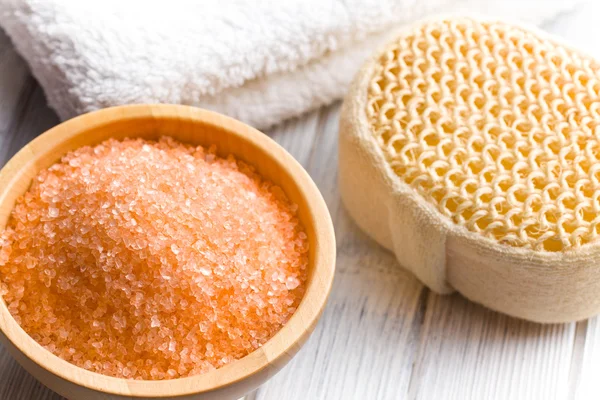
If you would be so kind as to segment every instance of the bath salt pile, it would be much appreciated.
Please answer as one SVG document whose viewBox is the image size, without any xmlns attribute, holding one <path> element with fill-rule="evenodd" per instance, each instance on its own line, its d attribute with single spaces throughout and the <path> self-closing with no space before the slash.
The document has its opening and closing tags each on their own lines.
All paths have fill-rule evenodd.
<svg viewBox="0 0 600 400">
<path fill-rule="evenodd" d="M 168 379 L 204 373 L 245 356 L 265 343 L 289 320 L 302 298 L 307 275 L 308 239 L 296 215 L 297 206 L 289 201 L 281 189 L 264 180 L 248 166 L 232 157 L 217 157 L 214 150 L 186 145 L 165 136 L 156 142 L 138 139 L 108 140 L 94 147 L 83 147 L 64 156 L 60 162 L 39 173 L 29 190 L 17 202 L 7 227 L 0 237 L 0 291 L 12 315 L 30 336 L 53 353 L 78 366 L 107 375 L 136 379 Z"/>
</svg>

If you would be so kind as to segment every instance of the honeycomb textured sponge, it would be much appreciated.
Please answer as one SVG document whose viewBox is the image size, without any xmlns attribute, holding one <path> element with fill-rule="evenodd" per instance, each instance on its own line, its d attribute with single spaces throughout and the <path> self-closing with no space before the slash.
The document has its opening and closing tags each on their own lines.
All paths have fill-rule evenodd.
<svg viewBox="0 0 600 400">
<path fill-rule="evenodd" d="M 373 133 L 393 171 L 453 222 L 502 243 L 539 250 L 558 251 L 569 249 L 597 240 L 600 229 L 600 164 L 599 119 L 600 65 L 591 59 L 560 47 L 525 30 L 497 23 L 450 20 L 427 24 L 391 44 L 380 57 L 368 89 L 367 117 Z"/>
<path fill-rule="evenodd" d="M 400 262 L 434 290 L 444 293 L 458 290 L 470 298 L 498 310 L 524 318 L 542 321 L 560 321 L 580 318 L 600 312 L 600 304 L 590 287 L 591 273 L 595 274 L 600 226 L 600 64 L 592 58 L 530 28 L 503 22 L 463 17 L 423 21 L 401 32 L 398 37 L 372 58 L 359 73 L 344 106 L 340 131 L 340 184 L 345 203 L 358 224 L 382 244 L 395 251 Z M 374 203 L 382 210 L 375 217 Z"/>
</svg>

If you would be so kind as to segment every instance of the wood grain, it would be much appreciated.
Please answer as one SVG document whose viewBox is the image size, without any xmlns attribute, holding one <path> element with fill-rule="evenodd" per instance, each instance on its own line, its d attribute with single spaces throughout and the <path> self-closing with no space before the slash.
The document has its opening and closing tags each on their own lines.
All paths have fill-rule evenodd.
<svg viewBox="0 0 600 400">
<path fill-rule="evenodd" d="M 0 29 L 0 167 L 4 165 L 20 148 L 40 133 L 58 123 L 58 118 L 47 106 L 41 89 L 30 74 L 25 64 L 15 51 L 6 35 Z M 0 343 L 0 400 L 27 400 L 60 400 L 64 398 L 45 387 L 23 369 L 8 353 Z"/>
<path fill-rule="evenodd" d="M 418 349 L 419 354 L 415 370 L 415 378 L 409 392 L 411 398 L 422 399 L 443 398 L 446 393 L 452 393 L 453 398 L 468 399 L 565 399 L 568 393 L 568 382 L 575 328 L 575 324 L 543 325 L 516 319 L 490 311 L 457 295 L 441 296 L 429 293 L 421 340 Z"/>
<path fill-rule="evenodd" d="M 600 392 L 600 381 L 599 377 L 600 367 L 600 317 L 595 317 L 588 321 L 580 322 L 578 327 L 584 325 L 586 330 L 583 342 L 583 349 L 577 376 L 573 386 L 574 391 L 572 397 L 575 399 L 597 399 Z"/>
</svg>

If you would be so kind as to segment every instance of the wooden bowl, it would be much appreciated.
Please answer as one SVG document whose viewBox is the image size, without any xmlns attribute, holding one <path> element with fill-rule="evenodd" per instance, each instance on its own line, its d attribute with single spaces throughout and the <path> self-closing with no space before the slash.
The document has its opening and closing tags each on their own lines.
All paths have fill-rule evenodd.
<svg viewBox="0 0 600 400">
<path fill-rule="evenodd" d="M 220 155 L 232 154 L 256 168 L 262 176 L 280 186 L 291 200 L 298 205 L 298 214 L 309 239 L 309 273 L 305 295 L 297 310 L 287 324 L 263 346 L 245 357 L 221 368 L 201 375 L 165 381 L 137 381 L 106 376 L 83 369 L 61 359 L 45 349 L 29 336 L 11 316 L 4 301 L 0 299 L 0 341 L 24 368 L 50 389 L 70 399 L 176 398 L 181 399 L 236 399 L 253 390 L 275 374 L 292 358 L 305 342 L 314 328 L 324 308 L 333 281 L 335 262 L 335 242 L 333 226 L 325 202 L 313 181 L 297 161 L 270 138 L 245 124 L 219 114 L 191 107 L 171 105 L 136 105 L 106 109 L 77 117 L 52 128 L 28 144 L 12 158 L 0 172 L 0 230 L 5 227 L 17 198 L 27 190 L 33 177 L 41 170 L 56 162 L 67 152 L 82 146 L 96 144 L 108 138 L 141 137 L 154 140 L 165 134 L 184 142 L 206 146 L 215 144 Z"/>
</svg>

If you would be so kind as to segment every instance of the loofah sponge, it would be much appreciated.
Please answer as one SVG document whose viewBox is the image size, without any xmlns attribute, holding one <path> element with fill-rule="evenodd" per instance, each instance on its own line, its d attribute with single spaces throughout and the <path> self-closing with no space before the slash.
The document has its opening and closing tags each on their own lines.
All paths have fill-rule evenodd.
<svg viewBox="0 0 600 400">
<path fill-rule="evenodd" d="M 462 17 L 423 21 L 405 30 L 360 70 L 344 103 L 340 126 L 340 186 L 344 202 L 359 226 L 384 246 L 394 251 L 401 264 L 415 273 L 428 287 L 443 294 L 456 290 L 476 302 L 517 317 L 544 322 L 560 322 L 586 318 L 600 311 L 600 63 L 536 30 L 497 21 Z"/>
</svg>

